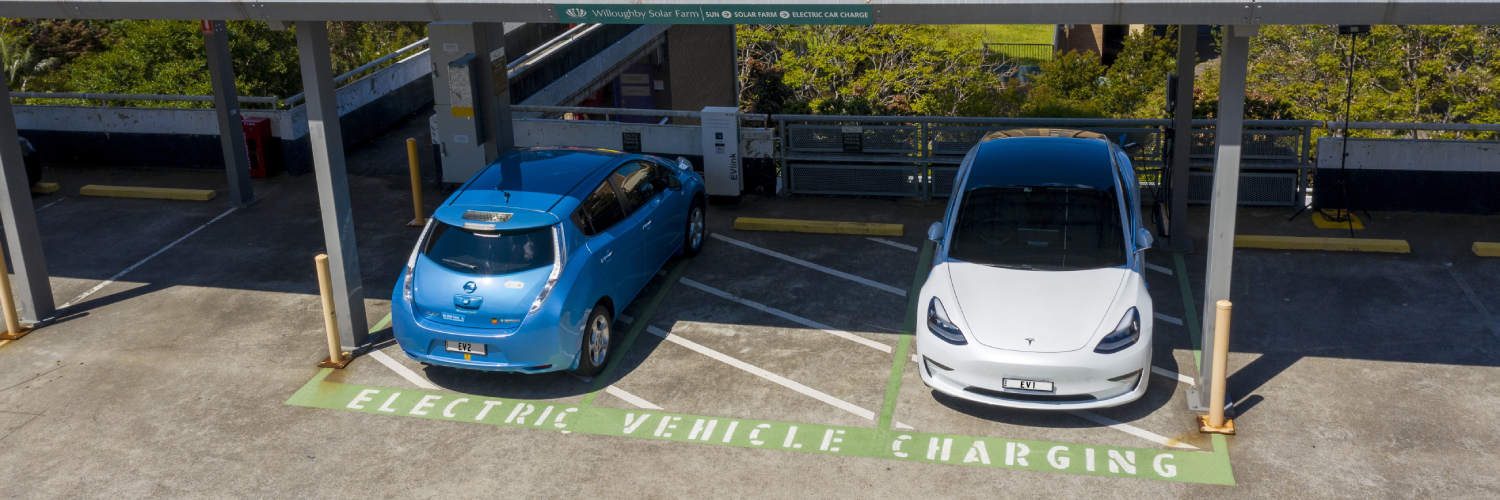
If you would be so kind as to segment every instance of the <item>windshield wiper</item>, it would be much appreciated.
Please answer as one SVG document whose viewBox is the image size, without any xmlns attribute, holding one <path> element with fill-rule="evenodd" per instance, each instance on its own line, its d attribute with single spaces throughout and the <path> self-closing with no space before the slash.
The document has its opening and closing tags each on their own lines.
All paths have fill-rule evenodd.
<svg viewBox="0 0 1500 500">
<path fill-rule="evenodd" d="M 1033 266 L 1026 264 L 1015 265 L 994 263 L 987 263 L 986 266 L 1004 268 L 1008 269 L 1027 270 L 1037 270 Z"/>
<path fill-rule="evenodd" d="M 452 259 L 445 258 L 441 260 L 444 262 L 451 263 L 456 265 L 463 266 L 472 270 L 477 270 L 477 266 L 457 261 Z"/>
</svg>

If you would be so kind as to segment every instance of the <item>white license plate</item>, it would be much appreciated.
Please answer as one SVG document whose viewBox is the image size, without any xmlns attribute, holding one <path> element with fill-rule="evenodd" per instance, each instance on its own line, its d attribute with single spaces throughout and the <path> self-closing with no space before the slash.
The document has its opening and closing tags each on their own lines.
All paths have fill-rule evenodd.
<svg viewBox="0 0 1500 500">
<path fill-rule="evenodd" d="M 454 352 L 483 355 L 486 354 L 486 346 L 483 344 L 466 342 L 450 341 L 446 341 L 446 350 L 450 352 Z"/>
<path fill-rule="evenodd" d="M 1054 387 L 1052 382 L 1042 381 L 1036 381 L 1006 378 L 1002 380 L 1004 389 L 1015 389 L 1031 391 L 1050 392 L 1054 392 Z"/>
</svg>

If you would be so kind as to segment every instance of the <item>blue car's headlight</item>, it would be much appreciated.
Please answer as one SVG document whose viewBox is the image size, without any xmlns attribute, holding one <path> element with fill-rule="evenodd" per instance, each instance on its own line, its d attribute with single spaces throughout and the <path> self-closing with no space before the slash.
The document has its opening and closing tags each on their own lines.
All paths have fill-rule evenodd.
<svg viewBox="0 0 1500 500">
<path fill-rule="evenodd" d="M 933 297 L 930 302 L 927 318 L 928 329 L 939 338 L 954 345 L 963 345 L 967 343 L 966 339 L 960 329 L 951 321 L 938 297 Z"/>
<path fill-rule="evenodd" d="M 1094 351 L 1098 353 L 1114 353 L 1134 345 L 1140 339 L 1140 321 L 1139 314 L 1136 308 L 1132 307 L 1124 316 L 1117 327 L 1108 335 L 1104 337 L 1096 347 Z"/>
</svg>

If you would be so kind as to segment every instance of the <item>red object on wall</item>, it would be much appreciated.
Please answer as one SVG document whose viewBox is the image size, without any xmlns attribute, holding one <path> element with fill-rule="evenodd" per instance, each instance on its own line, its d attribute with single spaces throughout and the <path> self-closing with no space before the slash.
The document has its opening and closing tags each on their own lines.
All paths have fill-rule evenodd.
<svg viewBox="0 0 1500 500">
<path fill-rule="evenodd" d="M 253 117 L 249 118 L 242 118 L 242 125 L 246 143 L 247 151 L 249 157 L 251 178 L 265 178 L 272 174 L 272 168 L 276 164 L 267 153 L 269 143 L 274 140 L 272 136 L 270 119 L 262 117 Z"/>
</svg>

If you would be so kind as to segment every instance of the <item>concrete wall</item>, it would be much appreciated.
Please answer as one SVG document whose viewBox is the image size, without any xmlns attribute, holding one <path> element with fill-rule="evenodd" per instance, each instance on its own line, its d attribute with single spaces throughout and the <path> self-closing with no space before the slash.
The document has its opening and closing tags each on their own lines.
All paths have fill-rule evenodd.
<svg viewBox="0 0 1500 500">
<path fill-rule="evenodd" d="M 734 25 L 673 25 L 667 32 L 667 82 L 659 108 L 676 110 L 697 111 L 709 106 L 738 107 L 735 35 Z M 696 125 L 699 120 L 687 118 L 673 118 L 673 124 Z"/>
<path fill-rule="evenodd" d="M 1500 214 L 1500 142 L 1462 140 L 1356 139 L 1349 140 L 1346 182 L 1354 197 L 1364 209 L 1480 214 Z M 1318 173 L 1314 181 L 1314 189 L 1328 191 L 1319 197 L 1318 205 L 1343 209 L 1342 189 L 1334 190 L 1339 173 L 1342 138 L 1320 138 L 1318 145 Z"/>
<path fill-rule="evenodd" d="M 142 108 L 28 105 L 14 107 L 20 134 L 33 142 L 45 162 L 49 164 L 189 168 L 223 168 L 223 158 L 213 108 Z M 336 91 L 345 147 L 355 145 L 374 136 L 403 117 L 430 106 L 432 99 L 430 60 L 425 50 L 382 70 L 349 83 Z M 311 157 L 305 106 L 300 105 L 290 110 L 242 110 L 243 116 L 271 118 L 274 137 L 281 140 L 270 145 L 270 154 L 280 156 L 287 171 L 297 175 L 310 171 Z"/>
</svg>

